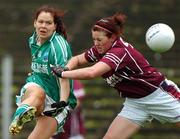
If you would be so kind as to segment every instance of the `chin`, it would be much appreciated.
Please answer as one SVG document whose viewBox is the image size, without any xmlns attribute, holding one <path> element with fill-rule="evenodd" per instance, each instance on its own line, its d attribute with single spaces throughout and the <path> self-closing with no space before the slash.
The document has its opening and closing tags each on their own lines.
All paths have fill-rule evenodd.
<svg viewBox="0 0 180 139">
<path fill-rule="evenodd" d="M 105 54 L 105 52 L 101 49 L 98 50 L 97 48 L 98 53 L 101 54 Z"/>
<path fill-rule="evenodd" d="M 99 51 L 99 54 L 105 54 L 105 52 Z"/>
<path fill-rule="evenodd" d="M 102 54 L 102 52 L 100 51 L 97 52 L 100 54 Z"/>
</svg>

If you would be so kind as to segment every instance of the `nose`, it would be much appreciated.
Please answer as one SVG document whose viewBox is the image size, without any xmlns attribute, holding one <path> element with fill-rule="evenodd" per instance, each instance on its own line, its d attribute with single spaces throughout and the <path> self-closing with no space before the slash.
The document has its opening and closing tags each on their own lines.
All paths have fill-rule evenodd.
<svg viewBox="0 0 180 139">
<path fill-rule="evenodd" d="M 41 24 L 42 27 L 46 27 L 46 23 L 45 22 Z"/>
<path fill-rule="evenodd" d="M 99 44 L 98 41 L 94 40 L 94 45 L 97 46 Z"/>
</svg>

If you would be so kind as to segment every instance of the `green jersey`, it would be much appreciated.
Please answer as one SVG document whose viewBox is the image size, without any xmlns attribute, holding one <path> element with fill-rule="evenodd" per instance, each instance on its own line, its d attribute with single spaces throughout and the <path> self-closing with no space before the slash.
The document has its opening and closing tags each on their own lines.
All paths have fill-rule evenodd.
<svg viewBox="0 0 180 139">
<path fill-rule="evenodd" d="M 43 44 L 41 46 L 37 45 L 37 36 L 35 32 L 29 39 L 29 45 L 31 50 L 32 60 L 31 66 L 32 72 L 33 74 L 26 79 L 26 82 L 34 82 L 41 86 L 44 90 L 47 95 L 52 98 L 56 102 L 60 100 L 60 96 L 59 95 L 60 89 L 59 82 L 58 78 L 51 74 L 50 64 L 55 66 L 59 65 L 62 67 L 64 67 L 68 61 L 72 56 L 71 49 L 68 43 L 62 36 L 55 32 L 54 32 L 50 39 L 48 40 Z M 71 79 L 70 82 L 70 94 L 69 99 L 68 101 L 70 106 L 73 108 L 76 106 L 76 99 L 73 93 L 73 84 Z"/>
</svg>

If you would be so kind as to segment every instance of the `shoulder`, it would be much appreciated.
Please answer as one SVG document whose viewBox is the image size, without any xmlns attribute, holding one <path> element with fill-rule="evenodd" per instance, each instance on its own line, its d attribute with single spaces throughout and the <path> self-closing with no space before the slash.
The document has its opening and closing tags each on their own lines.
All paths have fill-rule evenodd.
<svg viewBox="0 0 180 139">
<path fill-rule="evenodd" d="M 120 37 L 120 38 L 117 39 L 110 50 L 107 52 L 112 53 L 113 53 L 117 55 L 121 55 L 127 53 L 129 51 L 134 51 L 135 50 L 133 46 L 129 43 L 124 40 Z"/>
<path fill-rule="evenodd" d="M 31 46 L 31 45 L 36 43 L 36 33 L 35 32 L 29 37 L 28 42 L 30 46 Z"/>
<path fill-rule="evenodd" d="M 94 45 L 93 47 L 89 48 L 85 53 L 85 58 L 90 62 L 94 62 L 99 60 L 101 56 L 98 52 L 96 48 L 95 47 Z"/>
<path fill-rule="evenodd" d="M 56 49 L 58 49 L 62 51 L 68 51 L 66 50 L 71 51 L 70 45 L 69 44 L 66 39 L 63 38 L 65 37 L 60 36 L 62 35 L 57 34 L 53 37 L 54 38 L 50 40 L 50 42 L 51 46 L 55 48 Z"/>
<path fill-rule="evenodd" d="M 60 45 L 67 45 L 68 43 L 66 39 L 62 36 L 57 33 L 54 33 L 50 39 L 50 42 L 59 44 Z"/>
<path fill-rule="evenodd" d="M 121 56 L 119 55 L 124 55 L 126 53 L 126 49 L 125 48 L 122 44 L 118 43 L 115 44 L 117 45 L 115 45 L 110 49 L 107 51 L 105 55 L 109 54 L 114 55 Z"/>
</svg>

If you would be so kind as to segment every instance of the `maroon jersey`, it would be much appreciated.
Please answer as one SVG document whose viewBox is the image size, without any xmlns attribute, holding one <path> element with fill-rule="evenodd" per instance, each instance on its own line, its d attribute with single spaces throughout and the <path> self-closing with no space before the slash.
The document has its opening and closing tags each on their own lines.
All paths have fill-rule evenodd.
<svg viewBox="0 0 180 139">
<path fill-rule="evenodd" d="M 85 58 L 90 62 L 96 62 L 100 61 L 105 63 L 109 65 L 111 67 L 111 71 L 108 72 L 101 76 L 104 78 L 108 85 L 116 89 L 122 97 L 136 98 L 140 98 L 148 95 L 157 89 L 159 85 L 165 78 L 160 72 L 149 64 L 148 62 L 141 53 L 136 50 L 132 45 L 126 42 L 121 38 L 118 38 L 114 43 L 110 49 L 103 55 L 98 53 L 98 52 L 94 46 L 88 50 L 85 54 Z"/>
</svg>

